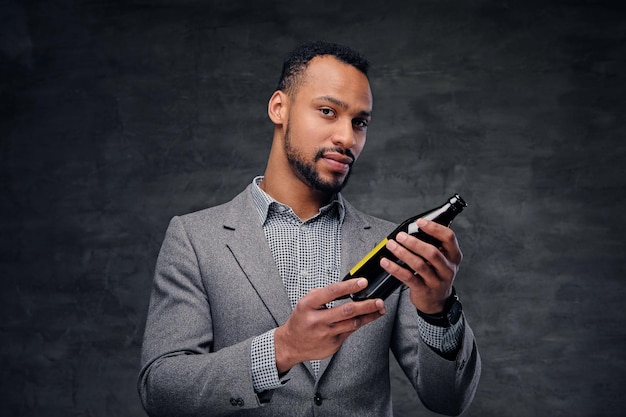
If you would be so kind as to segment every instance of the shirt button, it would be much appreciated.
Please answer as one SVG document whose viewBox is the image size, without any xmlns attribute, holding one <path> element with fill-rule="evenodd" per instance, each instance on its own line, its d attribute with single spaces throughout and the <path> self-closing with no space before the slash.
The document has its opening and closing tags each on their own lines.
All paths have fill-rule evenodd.
<svg viewBox="0 0 626 417">
<path fill-rule="evenodd" d="M 316 406 L 321 406 L 323 402 L 323 399 L 320 393 L 316 393 L 313 399 Z"/>
</svg>

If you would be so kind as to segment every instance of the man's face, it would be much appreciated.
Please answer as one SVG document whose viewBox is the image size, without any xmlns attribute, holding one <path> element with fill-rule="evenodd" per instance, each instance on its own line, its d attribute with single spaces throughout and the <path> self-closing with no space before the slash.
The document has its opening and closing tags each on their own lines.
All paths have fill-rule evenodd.
<svg viewBox="0 0 626 417">
<path fill-rule="evenodd" d="M 312 59 L 304 74 L 304 80 L 290 100 L 289 115 L 285 129 L 284 150 L 293 173 L 303 182 L 315 190 L 330 194 L 340 191 L 346 183 L 351 171 L 352 165 L 365 145 L 367 126 L 370 120 L 372 107 L 372 97 L 367 77 L 355 68 L 342 62 L 331 56 L 323 56 Z"/>
</svg>

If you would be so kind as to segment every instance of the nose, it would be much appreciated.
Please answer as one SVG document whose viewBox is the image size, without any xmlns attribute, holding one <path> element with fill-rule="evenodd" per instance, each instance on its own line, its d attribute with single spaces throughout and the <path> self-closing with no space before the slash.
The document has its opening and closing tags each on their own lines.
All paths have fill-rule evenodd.
<svg viewBox="0 0 626 417">
<path fill-rule="evenodd" d="M 352 120 L 341 120 L 343 121 L 338 121 L 335 125 L 336 128 L 333 134 L 332 140 L 334 145 L 338 146 L 344 149 L 350 149 L 356 145 L 356 139 L 354 130 Z"/>
</svg>

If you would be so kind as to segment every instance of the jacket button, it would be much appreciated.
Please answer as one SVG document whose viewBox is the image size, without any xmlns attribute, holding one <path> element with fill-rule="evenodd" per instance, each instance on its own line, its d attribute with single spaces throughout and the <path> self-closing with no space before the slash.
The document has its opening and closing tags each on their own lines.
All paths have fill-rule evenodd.
<svg viewBox="0 0 626 417">
<path fill-rule="evenodd" d="M 236 406 L 243 407 L 244 405 L 244 401 L 242 398 L 238 398 L 236 399 L 232 397 L 230 398 L 230 402 L 232 406 Z"/>
<path fill-rule="evenodd" d="M 318 406 L 321 406 L 323 402 L 323 399 L 320 393 L 316 393 L 313 399 L 314 400 L 314 404 Z"/>
</svg>

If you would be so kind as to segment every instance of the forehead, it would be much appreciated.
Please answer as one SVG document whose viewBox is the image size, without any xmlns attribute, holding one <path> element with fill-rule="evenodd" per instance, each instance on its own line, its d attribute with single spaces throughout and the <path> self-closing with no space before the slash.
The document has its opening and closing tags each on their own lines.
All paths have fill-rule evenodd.
<svg viewBox="0 0 626 417">
<path fill-rule="evenodd" d="M 359 108 L 359 110 L 364 110 L 371 111 L 373 99 L 368 79 L 366 75 L 354 67 L 339 60 L 331 55 L 326 56 L 319 56 L 312 59 L 304 72 L 302 83 L 297 94 L 334 97 L 349 104 Z"/>
</svg>

